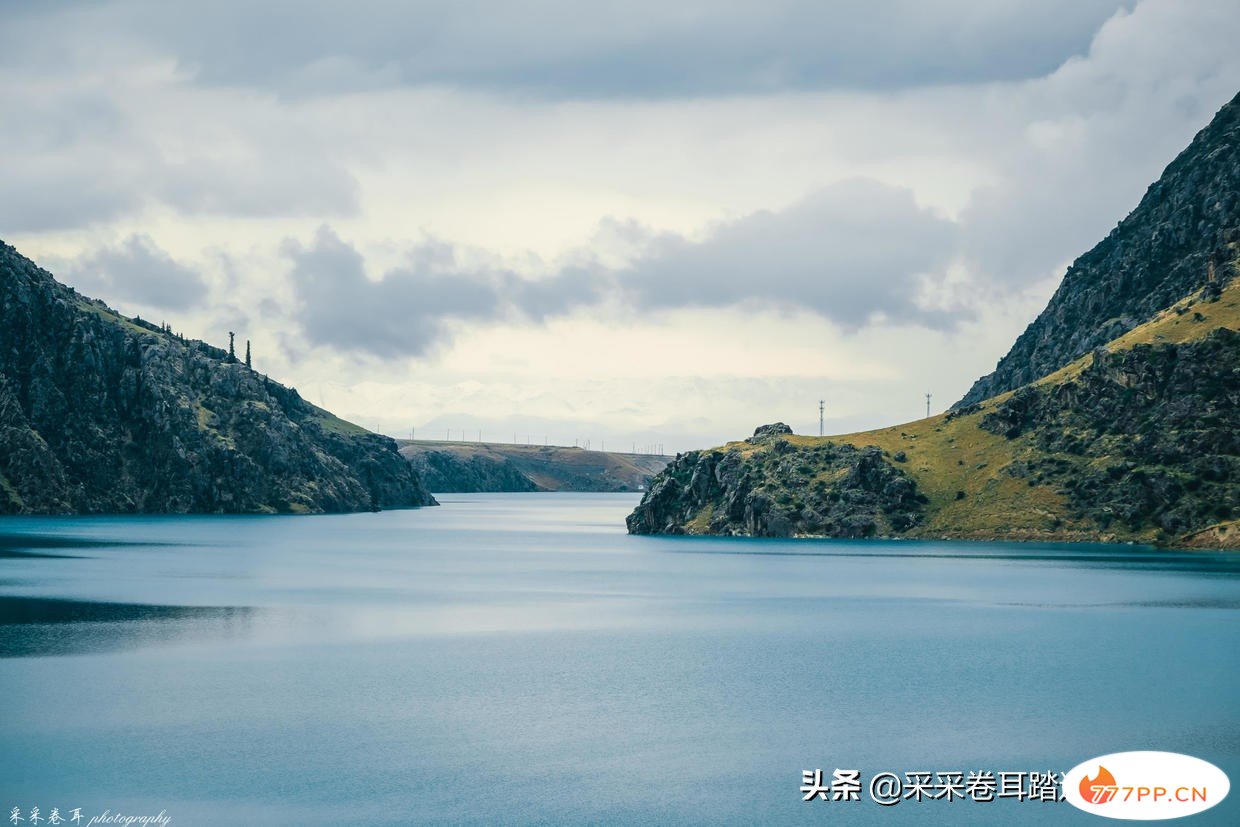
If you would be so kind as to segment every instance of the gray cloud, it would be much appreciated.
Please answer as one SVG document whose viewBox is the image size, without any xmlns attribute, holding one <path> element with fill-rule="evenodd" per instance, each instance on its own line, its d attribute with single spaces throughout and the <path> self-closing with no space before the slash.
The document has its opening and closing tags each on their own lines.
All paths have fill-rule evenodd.
<svg viewBox="0 0 1240 827">
<path fill-rule="evenodd" d="M 696 241 L 673 235 L 651 236 L 639 258 L 619 271 L 581 264 L 563 268 L 551 277 L 532 281 L 507 270 L 469 265 L 455 246 L 433 241 L 413 246 L 404 265 L 387 272 L 378 282 L 367 279 L 364 257 L 327 227 L 321 227 L 309 248 L 291 239 L 282 248 L 293 263 L 291 275 L 301 303 L 300 322 L 310 341 L 385 357 L 419 356 L 450 337 L 451 321 L 490 321 L 515 316 L 539 321 L 595 304 L 612 292 L 634 307 L 645 311 L 752 304 L 768 308 L 809 311 L 855 331 L 881 318 L 941 328 L 949 327 L 962 317 L 919 305 L 923 278 L 940 279 L 952 255 L 956 225 L 917 206 L 908 191 L 860 179 L 833 185 L 783 211 L 764 211 L 717 225 L 705 239 Z"/>
<path fill-rule="evenodd" d="M 24 164 L 4 163 L 0 184 L 0 236 L 9 237 L 21 233 L 77 229 L 110 222 L 136 213 L 151 202 L 167 205 L 186 215 L 222 215 L 247 218 L 313 216 L 353 216 L 359 211 L 357 182 L 342 168 L 272 156 L 270 166 L 260 159 L 231 167 L 208 161 L 169 165 L 157 156 L 144 156 L 121 144 L 115 152 L 104 152 L 96 146 L 26 157 Z"/>
<path fill-rule="evenodd" d="M 194 307 L 206 297 L 207 285 L 200 273 L 177 262 L 145 235 L 132 235 L 117 245 L 99 249 L 57 268 L 57 272 L 67 281 L 85 294 L 113 301 L 125 301 L 165 310 L 182 310 Z"/>
<path fill-rule="evenodd" d="M 123 218 L 152 205 L 167 205 L 182 213 L 244 216 L 348 216 L 358 212 L 358 185 L 345 166 L 338 147 L 326 148 L 296 122 L 263 119 L 269 108 L 207 94 L 185 106 L 165 87 L 136 81 L 142 70 L 128 65 L 110 70 L 126 76 L 121 84 L 99 80 L 90 67 L 71 64 L 37 65 L 46 49 L 24 62 L 11 52 L 0 58 L 0 110 L 10 114 L 0 135 L 0 235 L 75 229 Z M 0 27 L 0 50 L 28 51 L 29 45 L 12 41 L 17 23 Z M 181 107 L 164 122 L 162 106 Z M 94 36 L 88 29 L 73 33 L 78 37 Z M 29 6 L 17 21 L 34 16 Z M 97 36 L 100 52 L 108 42 Z"/>
<path fill-rule="evenodd" d="M 645 255 L 619 276 L 626 291 L 642 307 L 721 306 L 750 303 L 812 311 L 848 329 L 860 329 L 879 313 L 902 321 L 940 326 L 949 325 L 954 318 L 919 306 L 920 276 L 940 277 L 951 258 L 956 238 L 955 224 L 915 205 L 911 192 L 860 178 L 835 184 L 783 211 L 763 211 L 719 226 L 701 243 L 669 235 L 653 242 Z"/>
<path fill-rule="evenodd" d="M 261 146 L 261 134 L 243 158 L 225 161 L 205 155 L 174 161 L 145 141 L 138 126 L 132 125 L 114 137 L 86 136 L 36 148 L 13 147 L 14 136 L 0 131 L 0 196 L 0 233 L 9 237 L 17 233 L 76 229 L 108 222 L 136 213 L 149 204 L 163 204 L 187 215 L 224 215 L 244 217 L 293 216 L 352 216 L 359 211 L 359 195 L 356 181 L 341 164 L 303 145 Z M 0 107 L 5 107 L 8 97 L 0 89 Z"/>
<path fill-rule="evenodd" d="M 57 4 L 38 16 L 27 10 L 1 41 L 3 52 L 26 62 L 64 35 L 106 32 L 120 39 L 143 42 L 156 53 L 169 55 L 204 83 L 261 87 L 296 96 L 408 84 L 500 89 L 571 98 L 698 96 L 851 88 L 886 89 L 1037 77 L 1084 51 L 1101 22 L 1134 0 L 1047 0 L 1034 4 L 1012 0 L 925 2 L 918 0 L 850 0 L 828 4 L 811 0 L 768 0 L 722 5 L 711 0 L 671 3 L 641 0 L 590 5 L 588 12 L 573 0 L 516 3 L 499 0 L 401 2 L 384 0 L 314 6 L 283 0 L 258 4 L 236 0 L 187 5 L 144 0 L 116 0 L 110 3 Z"/>
<path fill-rule="evenodd" d="M 321 227 L 309 247 L 288 239 L 281 248 L 293 264 L 291 275 L 300 303 L 299 322 L 310 341 L 390 358 L 421 355 L 450 337 L 450 323 L 463 320 L 492 321 L 513 315 L 539 320 L 597 300 L 600 292 L 584 270 L 567 270 L 545 281 L 529 281 L 507 270 L 474 265 L 463 260 L 463 253 L 452 245 L 432 240 L 417 245 L 408 252 L 405 264 L 386 272 L 379 281 L 368 280 L 363 256 L 328 227 Z"/>
<path fill-rule="evenodd" d="M 164 165 L 161 177 L 154 192 L 155 198 L 187 214 L 216 214 L 243 217 L 286 216 L 353 216 L 359 211 L 359 192 L 355 179 L 339 164 L 324 160 L 300 146 L 281 151 L 278 147 L 255 148 L 249 157 L 224 163 L 204 158 Z"/>
<path fill-rule="evenodd" d="M 126 179 L 136 171 L 123 160 L 133 151 L 122 112 L 106 99 L 74 89 L 27 87 L 13 83 L 0 74 L 0 107 L 10 114 L 0 135 L 0 232 L 7 236 L 17 233 L 72 227 L 112 219 L 138 207 L 142 200 L 140 185 Z M 131 147 L 130 151 L 118 151 L 121 146 Z"/>
<path fill-rule="evenodd" d="M 114 189 L 98 178 L 93 178 L 83 170 L 80 176 L 68 165 L 40 172 L 33 170 L 14 170 L 12 175 L 6 174 L 0 184 L 0 232 L 5 238 L 21 233 L 80 227 L 113 219 L 139 206 L 138 194 L 131 189 Z"/>
<path fill-rule="evenodd" d="M 1218 2 L 1181 3 L 1151 2 L 1106 28 L 1092 48 L 1088 60 L 1070 63 L 1049 77 L 1029 85 L 1027 110 L 1009 139 L 990 152 L 994 179 L 974 192 L 960 215 L 962 260 L 974 272 L 1001 291 L 1043 279 L 1099 242 L 1139 201 L 1148 186 L 1236 92 L 1240 82 L 1240 62 L 1231 46 L 1240 35 L 1240 16 L 1234 3 Z"/>
</svg>

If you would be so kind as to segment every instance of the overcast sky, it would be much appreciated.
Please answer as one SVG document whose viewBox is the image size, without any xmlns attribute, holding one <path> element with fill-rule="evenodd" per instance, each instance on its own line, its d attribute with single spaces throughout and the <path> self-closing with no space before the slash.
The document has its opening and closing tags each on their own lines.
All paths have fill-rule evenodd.
<svg viewBox="0 0 1240 827">
<path fill-rule="evenodd" d="M 892 424 L 944 408 L 987 372 L 1046 301 L 1067 264 L 1102 238 L 1217 109 L 1240 90 L 1240 7 L 1232 0 L 1044 0 L 761 2 L 276 2 L 0 2 L 0 236 L 67 282 L 122 309 L 222 345 L 230 329 L 253 341 L 255 366 L 347 418 L 396 436 L 513 438 L 623 448 L 660 442 L 670 451 L 715 444 L 777 419 L 816 434 L 818 399 L 826 398 L 831 433 Z"/>
</svg>

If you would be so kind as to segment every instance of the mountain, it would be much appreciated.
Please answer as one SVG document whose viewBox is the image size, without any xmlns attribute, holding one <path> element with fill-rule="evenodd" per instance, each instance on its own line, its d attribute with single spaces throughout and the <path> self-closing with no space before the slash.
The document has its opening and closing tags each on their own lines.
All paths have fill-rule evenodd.
<svg viewBox="0 0 1240 827">
<path fill-rule="evenodd" d="M 1017 340 L 992 373 L 979 379 L 956 406 L 965 406 L 1030 383 L 1136 327 L 1195 290 L 1221 278 L 1212 268 L 1232 260 L 1240 235 L 1240 98 L 1239 94 L 1223 107 L 1147 191 L 1137 207 L 1102 241 L 1072 264 L 1045 309 Z"/>
<path fill-rule="evenodd" d="M 138 319 L 129 319 L 66 286 L 0 241 L 0 513 L 313 513 L 431 505 L 435 502 L 392 440 L 344 422 L 216 348 Z"/>
<path fill-rule="evenodd" d="M 415 465 L 430 491 L 446 493 L 458 492 L 543 491 L 615 492 L 644 490 L 654 476 L 667 465 L 668 458 L 657 455 L 594 451 L 577 448 L 496 443 L 421 441 L 400 441 L 401 453 Z"/>
<path fill-rule="evenodd" d="M 627 522 L 631 533 L 737 534 L 755 536 L 896 537 L 1149 542 L 1181 547 L 1240 548 L 1240 278 L 1240 171 L 1238 105 L 1234 99 L 1172 164 L 1132 213 L 1105 241 L 1074 264 L 1050 303 L 992 374 L 982 379 L 953 410 L 938 416 L 875 431 L 824 438 L 795 436 L 783 425 L 765 426 L 747 440 L 678 456 L 657 479 Z"/>
</svg>

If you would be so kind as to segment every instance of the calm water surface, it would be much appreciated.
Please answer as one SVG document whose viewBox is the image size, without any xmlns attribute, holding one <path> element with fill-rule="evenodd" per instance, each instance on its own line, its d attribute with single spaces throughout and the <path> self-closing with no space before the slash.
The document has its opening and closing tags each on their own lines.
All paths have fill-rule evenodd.
<svg viewBox="0 0 1240 827">
<path fill-rule="evenodd" d="M 1240 782 L 1240 555 L 1193 555 L 1100 546 L 633 538 L 622 531 L 633 495 L 446 495 L 440 509 L 325 517 L 0 518 L 0 809 L 6 817 L 13 806 L 168 814 L 175 824 L 639 823 L 1008 824 L 1103 823 L 1064 804 L 943 802 L 800 802 L 802 769 L 881 771 L 1066 770 L 1090 756 L 1136 748 L 1186 752 L 1214 762 Z M 1240 824 L 1240 791 L 1218 808 L 1177 823 Z"/>
</svg>

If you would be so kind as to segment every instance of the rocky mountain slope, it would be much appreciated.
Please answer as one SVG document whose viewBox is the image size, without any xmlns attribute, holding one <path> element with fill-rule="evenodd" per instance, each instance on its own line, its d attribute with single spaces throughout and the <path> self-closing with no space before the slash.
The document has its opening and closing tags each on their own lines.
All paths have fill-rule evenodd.
<svg viewBox="0 0 1240 827">
<path fill-rule="evenodd" d="M 456 492 L 545 491 L 616 492 L 644 490 L 655 475 L 666 466 L 668 459 L 657 455 L 617 453 L 555 446 L 435 441 L 401 441 L 401 453 L 414 463 L 430 491 L 448 493 Z"/>
<path fill-rule="evenodd" d="M 1236 154 L 1238 103 L 1233 100 L 1170 167 L 1134 212 L 1104 243 L 1076 263 L 1044 313 L 1031 325 L 993 375 L 980 380 L 964 401 L 943 415 L 876 431 L 825 438 L 797 437 L 781 427 L 761 428 L 752 439 L 679 457 L 659 476 L 628 522 L 630 532 L 850 537 L 879 536 L 1128 541 L 1211 548 L 1240 548 L 1240 281 L 1240 155 Z"/>
<path fill-rule="evenodd" d="M 138 319 L 129 319 L 59 283 L 11 247 L 0 242 L 0 513 L 333 512 L 435 504 L 394 441 L 343 421 L 303 400 L 298 394 L 230 358 L 227 352 L 198 341 L 187 340 Z"/>
<path fill-rule="evenodd" d="M 1217 265 L 1232 260 L 1231 250 L 1240 239 L 1240 95 L 1224 106 L 1147 191 L 1137 207 L 1100 243 L 1073 263 L 1045 309 L 1017 340 L 992 373 L 978 380 L 957 406 L 967 405 L 1028 384 L 1144 322 L 1197 289 L 1226 276 L 1217 273 Z"/>
</svg>

